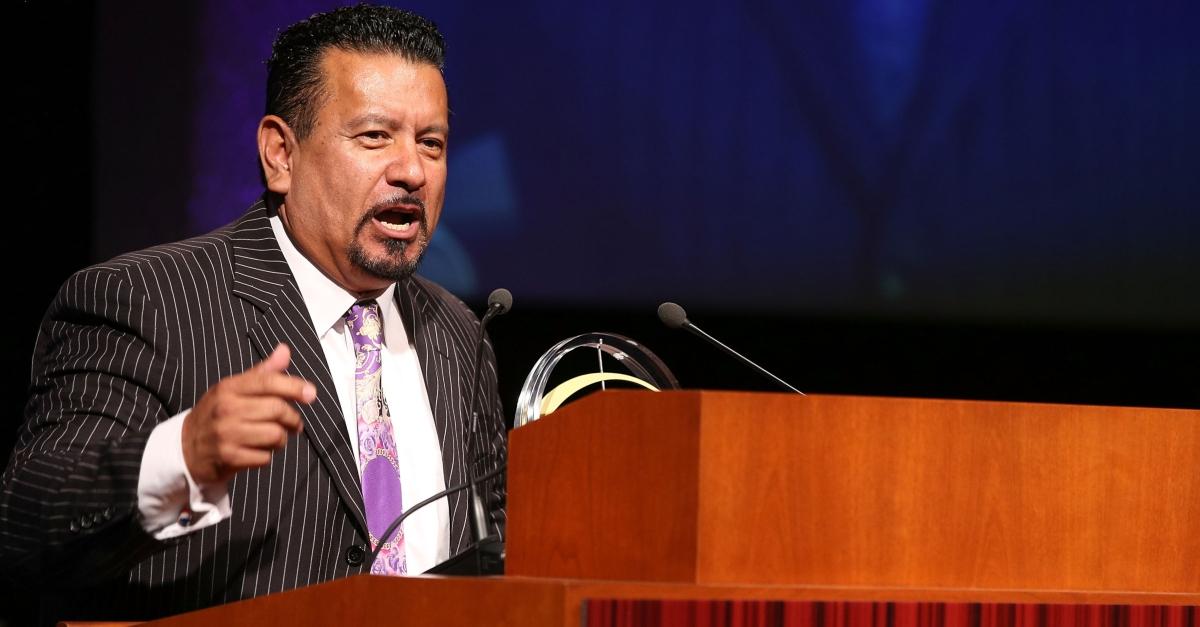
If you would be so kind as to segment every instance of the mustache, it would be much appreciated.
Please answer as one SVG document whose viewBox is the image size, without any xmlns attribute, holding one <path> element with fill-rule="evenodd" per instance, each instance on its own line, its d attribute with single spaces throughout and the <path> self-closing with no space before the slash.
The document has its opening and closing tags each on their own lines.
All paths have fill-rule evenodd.
<svg viewBox="0 0 1200 627">
<path fill-rule="evenodd" d="M 417 206 L 423 215 L 426 209 L 425 204 L 420 198 L 408 193 L 397 193 L 397 194 L 386 198 L 374 204 L 371 208 L 371 213 L 376 214 L 383 210 L 390 209 L 400 206 Z"/>
<path fill-rule="evenodd" d="M 426 207 L 424 202 L 419 198 L 407 193 L 398 193 L 398 194 L 385 198 L 374 204 L 370 208 L 361 218 L 357 229 L 365 228 L 378 214 L 386 210 L 394 209 L 397 207 L 417 207 L 419 211 L 419 218 L 424 226 L 424 217 L 426 213 Z"/>
</svg>

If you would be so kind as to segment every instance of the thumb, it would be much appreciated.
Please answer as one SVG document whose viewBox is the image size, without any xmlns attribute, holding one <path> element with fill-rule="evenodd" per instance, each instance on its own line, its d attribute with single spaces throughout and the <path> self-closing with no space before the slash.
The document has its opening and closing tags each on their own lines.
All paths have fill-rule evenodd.
<svg viewBox="0 0 1200 627">
<path fill-rule="evenodd" d="M 279 343 L 267 358 L 257 364 L 253 369 L 265 372 L 284 372 L 287 368 L 290 362 L 290 350 L 286 343 Z"/>
</svg>

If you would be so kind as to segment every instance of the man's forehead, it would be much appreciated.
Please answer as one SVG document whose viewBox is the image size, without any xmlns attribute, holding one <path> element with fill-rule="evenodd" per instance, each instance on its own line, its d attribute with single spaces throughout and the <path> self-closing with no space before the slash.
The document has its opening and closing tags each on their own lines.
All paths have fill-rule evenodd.
<svg viewBox="0 0 1200 627">
<path fill-rule="evenodd" d="M 448 122 L 449 112 L 448 95 L 440 70 L 435 65 L 421 61 L 414 61 L 393 52 L 366 52 L 332 48 L 323 53 L 321 61 L 321 109 L 328 109 L 331 102 L 336 102 L 335 107 L 347 113 L 346 107 L 355 108 L 359 105 L 371 102 L 381 105 L 404 98 L 408 105 L 418 105 L 417 109 L 426 109 L 425 104 L 435 107 L 427 112 Z M 430 96 L 421 102 L 409 97 L 418 94 Z M 396 92 L 397 82 L 404 87 L 403 93 Z"/>
<path fill-rule="evenodd" d="M 324 50 L 321 54 L 319 66 L 326 78 L 336 73 L 344 73 L 356 71 L 369 67 L 380 69 L 390 69 L 399 67 L 417 69 L 426 69 L 436 71 L 441 77 L 441 70 L 434 64 L 420 60 L 415 60 L 398 53 L 386 50 L 374 51 L 361 51 L 332 46 Z"/>
</svg>

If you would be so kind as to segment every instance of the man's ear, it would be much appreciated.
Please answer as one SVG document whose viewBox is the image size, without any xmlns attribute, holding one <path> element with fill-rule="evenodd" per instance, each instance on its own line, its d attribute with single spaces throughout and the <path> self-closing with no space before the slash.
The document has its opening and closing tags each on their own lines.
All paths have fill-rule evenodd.
<svg viewBox="0 0 1200 627">
<path fill-rule="evenodd" d="M 260 160 L 267 189 L 277 194 L 286 195 L 290 188 L 292 154 L 296 147 L 296 138 L 289 125 L 277 115 L 267 115 L 261 119 L 258 128 L 257 137 Z"/>
</svg>

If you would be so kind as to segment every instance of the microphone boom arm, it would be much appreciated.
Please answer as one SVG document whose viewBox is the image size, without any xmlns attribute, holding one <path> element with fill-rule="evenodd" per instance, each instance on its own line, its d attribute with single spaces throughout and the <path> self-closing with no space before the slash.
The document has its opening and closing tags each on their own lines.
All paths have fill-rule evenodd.
<svg viewBox="0 0 1200 627">
<path fill-rule="evenodd" d="M 736 359 L 749 366 L 777 383 L 786 389 L 804 396 L 806 394 L 747 358 L 728 346 L 705 332 L 695 325 L 690 322 L 685 321 L 682 326 L 690 332 L 708 341 Z"/>
</svg>

